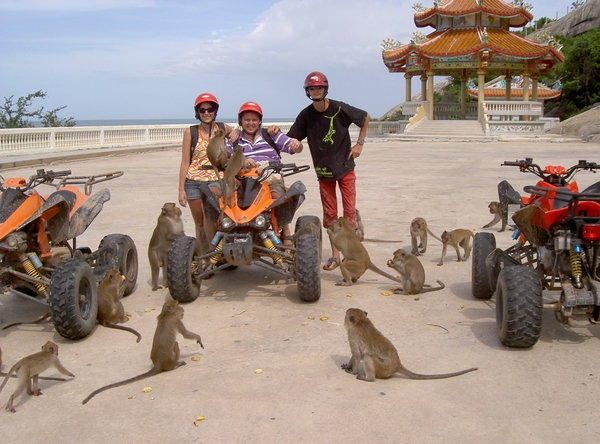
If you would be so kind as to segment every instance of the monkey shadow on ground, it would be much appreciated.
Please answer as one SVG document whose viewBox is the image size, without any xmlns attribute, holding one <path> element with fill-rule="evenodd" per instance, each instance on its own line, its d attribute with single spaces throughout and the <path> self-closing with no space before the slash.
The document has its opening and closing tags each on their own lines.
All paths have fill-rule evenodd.
<svg viewBox="0 0 600 444">
<path fill-rule="evenodd" d="M 450 290 L 455 296 L 463 300 L 467 300 L 469 301 L 476 300 L 472 293 L 472 289 L 471 282 L 457 282 L 459 283 L 454 283 L 447 286 L 446 288 Z M 486 303 L 490 301 L 488 301 L 481 301 Z"/>
</svg>

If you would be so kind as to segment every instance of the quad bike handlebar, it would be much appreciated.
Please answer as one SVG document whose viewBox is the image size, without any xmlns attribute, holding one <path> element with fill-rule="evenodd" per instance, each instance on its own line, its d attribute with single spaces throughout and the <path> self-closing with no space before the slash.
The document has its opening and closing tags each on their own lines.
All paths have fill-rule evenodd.
<svg viewBox="0 0 600 444">
<path fill-rule="evenodd" d="M 561 166 L 547 166 L 543 169 L 538 165 L 534 163 L 532 158 L 525 158 L 524 160 L 506 161 L 500 166 L 518 166 L 521 172 L 529 172 L 534 174 L 549 183 L 565 185 L 564 184 L 568 183 L 575 173 L 581 170 L 589 170 L 595 173 L 595 169 L 600 169 L 600 164 L 593 162 L 589 162 L 585 160 L 579 160 L 577 164 L 567 169 Z"/>
<path fill-rule="evenodd" d="M 272 170 L 277 173 L 281 173 L 284 177 L 300 173 L 306 171 L 310 169 L 310 165 L 302 165 L 298 166 L 294 163 L 285 164 L 278 162 L 269 162 L 267 169 Z M 214 169 L 212 165 L 203 165 L 202 168 L 204 170 L 212 170 Z"/>
</svg>

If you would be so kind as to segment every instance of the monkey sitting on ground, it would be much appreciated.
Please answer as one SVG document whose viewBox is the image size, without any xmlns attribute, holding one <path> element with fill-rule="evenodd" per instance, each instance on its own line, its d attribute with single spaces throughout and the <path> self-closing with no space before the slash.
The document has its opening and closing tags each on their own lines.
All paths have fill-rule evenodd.
<svg viewBox="0 0 600 444">
<path fill-rule="evenodd" d="M 81 404 L 86 404 L 89 400 L 97 394 L 106 390 L 135 382 L 158 374 L 162 372 L 173 370 L 181 366 L 187 364 L 183 361 L 179 361 L 180 353 L 178 342 L 176 341 L 177 333 L 181 333 L 184 338 L 194 340 L 204 348 L 200 335 L 187 330 L 182 321 L 184 314 L 184 309 L 179 305 L 177 301 L 167 300 L 164 304 L 160 313 L 157 318 L 157 326 L 154 337 L 150 356 L 153 364 L 152 369 L 145 373 L 125 380 L 104 386 L 94 391 L 83 400 Z"/>
<path fill-rule="evenodd" d="M 226 206 L 234 195 L 236 180 L 236 176 L 245 165 L 245 157 L 243 151 L 243 147 L 238 144 L 234 145 L 234 152 L 230 158 L 224 173 L 223 186 L 224 206 Z"/>
<path fill-rule="evenodd" d="M 341 366 L 346 372 L 356 375 L 358 379 L 370 382 L 374 382 L 376 378 L 385 379 L 391 377 L 394 373 L 399 373 L 411 379 L 440 379 L 453 377 L 477 370 L 477 368 L 472 368 L 456 372 L 444 374 L 425 375 L 412 372 L 402 365 L 397 351 L 393 344 L 378 330 L 374 326 L 368 317 L 365 311 L 355 308 L 347 309 L 344 325 L 348 333 L 348 339 L 352 356 L 349 363 Z"/>
<path fill-rule="evenodd" d="M 428 227 L 425 218 L 418 217 L 412 220 L 410 227 L 410 230 L 412 249 L 411 253 L 417 256 L 426 252 L 427 248 L 427 236 L 428 234 L 438 241 L 442 242 L 442 240 L 435 235 Z M 417 238 L 421 239 L 419 244 L 419 242 Z M 423 248 L 420 251 L 419 248 Z"/>
<path fill-rule="evenodd" d="M 62 366 L 58 358 L 58 346 L 54 343 L 49 341 L 42 346 L 42 351 L 25 357 L 18 361 L 8 372 L 0 388 L 1 392 L 12 373 L 15 371 L 18 379 L 18 386 L 14 393 L 11 395 L 7 404 L 5 410 L 12 412 L 16 412 L 13 405 L 14 399 L 26 389 L 28 395 L 38 396 L 43 394 L 38 387 L 38 375 L 49 368 L 50 366 L 54 366 L 60 373 L 74 378 L 74 375 Z M 33 389 L 32 386 L 32 379 L 33 381 Z"/>
<path fill-rule="evenodd" d="M 439 287 L 434 288 L 425 283 L 425 271 L 419 259 L 414 255 L 407 252 L 403 249 L 398 249 L 394 254 L 393 259 L 387 261 L 387 265 L 397 271 L 401 275 L 402 287 L 393 291 L 398 294 L 413 295 L 421 293 L 436 291 L 446 287 L 441 281 L 437 280 Z"/>
<path fill-rule="evenodd" d="M 141 334 L 132 328 L 122 326 L 116 324 L 128 322 L 129 318 L 125 314 L 124 308 L 121 299 L 125 291 L 126 281 L 124 276 L 118 271 L 113 269 L 108 271 L 100 283 L 98 289 L 98 308 L 97 319 L 98 323 L 108 328 L 118 329 L 130 332 L 137 336 L 137 342 L 139 343 L 141 339 Z"/>
<path fill-rule="evenodd" d="M 455 248 L 457 255 L 457 261 L 460 262 L 462 261 L 459 249 L 459 246 L 463 248 L 464 252 L 464 258 L 465 262 L 469 258 L 471 250 L 470 241 L 473 236 L 473 232 L 471 230 L 463 229 L 456 229 L 449 232 L 445 230 L 442 234 L 443 249 L 440 261 L 437 265 L 442 266 L 446 254 L 447 246 L 450 245 Z"/>
<path fill-rule="evenodd" d="M 225 138 L 226 135 L 224 129 L 218 129 L 210 140 L 207 147 L 207 156 L 211 165 L 217 170 L 225 170 L 228 160 L 230 156 L 226 149 Z"/>
<path fill-rule="evenodd" d="M 501 230 L 500 228 L 499 232 L 504 232 L 507 227 L 507 221 L 503 218 L 500 203 L 495 201 L 488 204 L 489 211 L 493 216 L 493 220 L 487 224 L 482 227 L 485 228 L 489 228 L 496 224 L 500 221 L 502 221 Z"/>
<path fill-rule="evenodd" d="M 402 283 L 402 281 L 381 270 L 372 263 L 365 247 L 359 240 L 354 230 L 348 221 L 343 216 L 336 220 L 332 226 L 327 229 L 328 234 L 332 243 L 343 255 L 343 260 L 340 264 L 342 275 L 344 279 L 335 285 L 348 286 L 353 285 L 364 273 L 368 269 L 396 282 Z"/>
<path fill-rule="evenodd" d="M 167 280 L 166 271 L 168 259 L 168 252 L 174 239 L 185 235 L 183 223 L 181 218 L 182 212 L 174 203 L 164 203 L 148 247 L 148 256 L 151 270 L 152 288 L 153 292 L 161 287 L 158 284 L 160 271 L 162 268 L 162 285 L 167 288 Z"/>
</svg>

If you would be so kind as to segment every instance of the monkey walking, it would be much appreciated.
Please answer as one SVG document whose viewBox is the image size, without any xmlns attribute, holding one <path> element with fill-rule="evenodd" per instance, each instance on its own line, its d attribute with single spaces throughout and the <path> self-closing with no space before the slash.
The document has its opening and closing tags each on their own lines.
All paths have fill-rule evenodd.
<svg viewBox="0 0 600 444">
<path fill-rule="evenodd" d="M 135 382 L 158 374 L 162 372 L 173 370 L 181 366 L 187 364 L 183 361 L 179 361 L 180 351 L 178 343 L 176 340 L 177 333 L 180 333 L 184 338 L 194 340 L 204 348 L 200 335 L 187 330 L 182 321 L 184 314 L 184 309 L 179 305 L 177 301 L 167 300 L 164 304 L 160 313 L 157 318 L 157 326 L 154 337 L 150 356 L 153 364 L 152 369 L 145 373 L 125 380 L 104 386 L 94 391 L 83 400 L 81 404 L 85 404 L 97 394 L 106 390 Z"/>
<path fill-rule="evenodd" d="M 425 218 L 417 217 L 411 222 L 410 229 L 412 252 L 415 256 L 426 253 L 427 247 L 427 234 L 431 235 L 435 239 L 443 243 L 442 239 L 438 238 L 428 227 Z M 423 248 L 420 250 L 418 249 Z"/>
<path fill-rule="evenodd" d="M 352 356 L 348 364 L 342 364 L 342 369 L 349 373 L 356 375 L 358 379 L 370 382 L 374 382 L 376 378 L 385 379 L 391 377 L 394 373 L 399 373 L 411 379 L 440 379 L 453 377 L 477 370 L 477 368 L 471 368 L 457 372 L 442 374 L 425 375 L 412 372 L 402 365 L 396 348 L 373 324 L 365 311 L 355 308 L 349 308 L 346 313 L 344 325 L 348 333 L 348 339 Z"/>
<path fill-rule="evenodd" d="M 212 166 L 217 170 L 225 170 L 228 161 L 230 156 L 225 147 L 226 146 L 225 139 L 226 135 L 224 129 L 218 129 L 210 140 L 207 147 L 207 156 Z"/>
<path fill-rule="evenodd" d="M 168 259 L 168 252 L 174 239 L 185 235 L 183 223 L 181 217 L 183 211 L 173 203 L 168 202 L 163 205 L 161 213 L 158 217 L 157 224 L 153 232 L 148 249 L 148 256 L 151 270 L 152 290 L 155 291 L 161 287 L 158 284 L 159 275 L 162 268 L 162 286 L 167 287 L 167 280 L 166 271 Z"/>
<path fill-rule="evenodd" d="M 126 284 L 125 277 L 118 271 L 113 269 L 108 271 L 100 283 L 98 289 L 98 308 L 97 319 L 98 323 L 105 327 L 127 331 L 137 336 L 137 342 L 139 343 L 141 339 L 141 334 L 132 328 L 123 326 L 116 324 L 128 322 L 129 318 L 125 314 L 124 308 L 121 299 L 124 293 Z"/>
<path fill-rule="evenodd" d="M 345 218 L 339 217 L 332 226 L 327 229 L 328 234 L 332 243 L 343 255 L 343 260 L 340 264 L 342 275 L 344 279 L 336 284 L 342 286 L 352 286 L 364 273 L 368 269 L 396 282 L 402 283 L 402 281 L 376 267 L 371 261 L 367 251 L 356 235 L 355 231 Z"/>
<path fill-rule="evenodd" d="M 442 267 L 446 253 L 448 244 L 455 248 L 457 255 L 457 261 L 460 262 L 464 259 L 460 256 L 459 246 L 463 248 L 464 252 L 464 258 L 465 262 L 469 258 L 471 250 L 470 241 L 473 236 L 473 232 L 471 230 L 463 229 L 456 229 L 449 232 L 445 230 L 442 234 L 443 249 L 440 261 L 437 265 Z"/>
<path fill-rule="evenodd" d="M 407 295 L 413 295 L 421 293 L 436 291 L 446 288 L 442 281 L 437 280 L 439 287 L 432 287 L 425 283 L 425 271 L 419 259 L 414 255 L 407 252 L 403 249 L 398 249 L 394 254 L 393 259 L 387 261 L 387 265 L 395 270 L 401 275 L 402 287 L 394 290 L 394 293 L 399 293 Z"/>
<path fill-rule="evenodd" d="M 64 367 L 63 367 L 58 358 L 58 345 L 49 341 L 41 347 L 42 351 L 25 357 L 20 360 L 8 371 L 0 388 L 0 393 L 14 371 L 18 379 L 18 386 L 14 393 L 10 396 L 8 403 L 6 405 L 5 410 L 12 412 L 16 412 L 13 405 L 13 400 L 26 389 L 28 395 L 38 396 L 43 394 L 38 387 L 38 375 L 49 368 L 50 366 L 54 366 L 60 373 L 72 377 L 76 377 Z M 33 381 L 33 389 L 32 386 L 32 379 Z"/>
<path fill-rule="evenodd" d="M 489 228 L 493 226 L 502 220 L 501 230 L 500 228 L 499 232 L 504 232 L 507 227 L 507 221 L 503 217 L 500 202 L 495 201 L 488 204 L 489 212 L 493 215 L 493 219 L 487 224 L 482 227 L 485 228 Z"/>
</svg>

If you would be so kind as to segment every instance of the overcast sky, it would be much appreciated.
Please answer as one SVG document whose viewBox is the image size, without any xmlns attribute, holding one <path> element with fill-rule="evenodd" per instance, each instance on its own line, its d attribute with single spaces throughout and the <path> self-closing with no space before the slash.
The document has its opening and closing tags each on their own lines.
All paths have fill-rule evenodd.
<svg viewBox="0 0 600 444">
<path fill-rule="evenodd" d="M 314 69 L 324 72 L 330 80 L 330 96 L 366 110 L 377 118 L 405 99 L 403 74 L 388 72 L 382 61 L 380 43 L 388 37 L 406 44 L 414 31 L 429 33 L 433 28 L 418 29 L 414 24 L 412 6 L 416 1 L 367 0 L 0 0 L 0 101 L 12 95 L 16 98 L 41 89 L 49 95 L 37 103 L 47 109 L 68 105 L 58 116 L 79 119 L 170 119 L 193 118 L 193 101 L 200 92 L 208 91 L 216 95 L 221 105 L 220 118 L 235 117 L 241 104 L 252 99 L 262 106 L 266 118 L 292 118 L 309 103 L 302 88 L 305 76 Z M 563 17 L 574 0 L 530 0 L 534 19 Z M 423 0 L 423 6 L 433 6 L 433 0 Z"/>
</svg>

